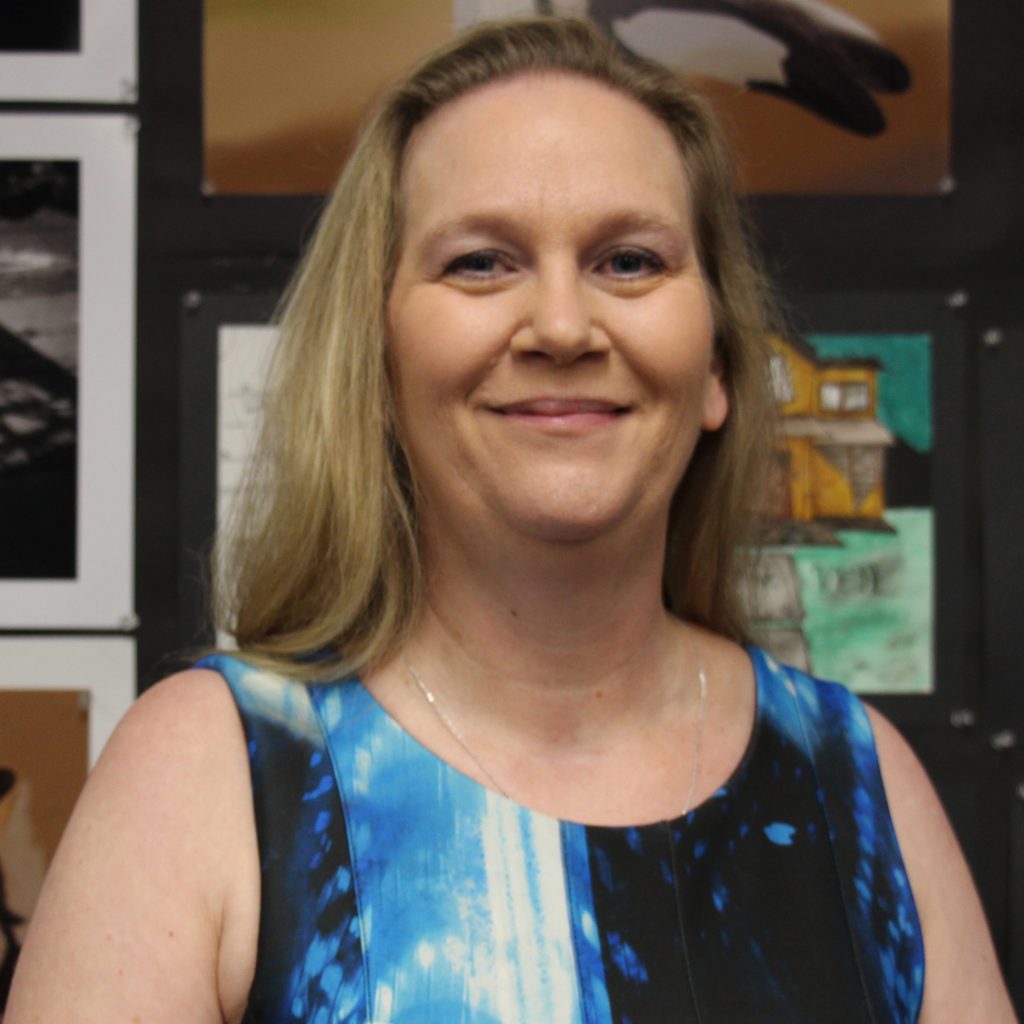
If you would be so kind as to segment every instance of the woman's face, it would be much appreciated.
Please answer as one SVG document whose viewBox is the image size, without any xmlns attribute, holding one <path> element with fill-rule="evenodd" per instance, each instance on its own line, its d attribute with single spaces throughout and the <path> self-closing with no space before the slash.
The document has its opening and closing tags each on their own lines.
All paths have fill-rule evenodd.
<svg viewBox="0 0 1024 1024">
<path fill-rule="evenodd" d="M 666 127 L 638 103 L 598 83 L 565 74 L 542 74 L 491 83 L 439 109 L 416 129 L 407 148 L 401 186 L 404 218 L 399 259 L 388 305 L 391 368 L 401 438 L 425 504 L 421 511 L 427 535 L 494 536 L 494 530 L 550 541 L 583 541 L 626 526 L 664 530 L 669 504 L 701 431 L 721 427 L 728 403 L 713 351 L 713 328 L 708 289 L 698 262 L 683 161 Z"/>
</svg>

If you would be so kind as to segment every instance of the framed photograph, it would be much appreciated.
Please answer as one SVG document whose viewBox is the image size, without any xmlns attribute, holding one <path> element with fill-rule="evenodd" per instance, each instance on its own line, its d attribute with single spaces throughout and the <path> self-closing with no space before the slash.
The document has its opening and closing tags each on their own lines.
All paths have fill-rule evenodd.
<svg viewBox="0 0 1024 1024">
<path fill-rule="evenodd" d="M 454 32 L 494 18 L 546 13 L 588 16 L 619 45 L 689 77 L 708 96 L 734 138 L 745 191 L 758 194 L 937 195 L 951 187 L 951 0 L 833 0 L 827 3 L 786 0 L 754 5 L 715 0 L 662 0 L 658 4 L 587 3 L 582 0 L 394 0 L 386 5 L 333 2 L 297 5 L 286 0 L 208 0 L 204 5 L 204 174 L 206 191 L 218 194 L 317 194 L 329 191 L 348 155 L 365 107 L 391 81 Z"/>
<path fill-rule="evenodd" d="M 45 115 L 0 115 L 0 534 L 0 629 L 130 629 L 133 625 L 133 545 L 135 189 L 136 135 L 134 119 L 118 114 Z"/>
<path fill-rule="evenodd" d="M 387 4 L 336 2 L 298 5 L 287 0 L 206 0 L 203 6 L 203 88 L 204 190 L 216 195 L 321 194 L 330 189 L 349 153 L 365 108 L 382 87 L 434 47 L 452 37 L 453 0 L 389 0 Z"/>
<path fill-rule="evenodd" d="M 94 765 L 115 727 L 136 697 L 135 639 L 127 637 L 1 636 L 0 641 L 0 692 L 74 692 L 83 694 L 82 704 L 88 724 L 86 736 L 87 768 Z M 37 737 L 36 741 L 53 757 L 61 748 L 52 741 Z M 0 713 L 0 736 L 8 736 L 7 719 Z"/>
<path fill-rule="evenodd" d="M 48 101 L 132 103 L 137 98 L 137 55 L 136 0 L 10 0 L 4 6 L 4 28 L 0 36 L 0 101 Z"/>
<path fill-rule="evenodd" d="M 127 638 L 65 638 L 39 639 L 0 637 L 0 1017 L 5 1006 L 13 967 L 47 869 L 91 765 L 95 763 L 113 728 L 135 698 L 135 642 Z"/>
<path fill-rule="evenodd" d="M 966 450 L 965 352 L 960 320 L 944 296 L 851 294 L 806 297 L 796 303 L 800 318 L 790 338 L 772 337 L 771 379 L 780 417 L 760 538 L 762 546 L 744 585 L 747 607 L 763 643 L 782 660 L 826 678 L 839 680 L 861 693 L 909 700 L 924 697 L 952 709 L 963 696 L 969 611 L 966 521 L 963 485 Z"/>
<path fill-rule="evenodd" d="M 181 592 L 185 606 L 182 617 L 186 625 L 186 644 L 217 642 L 221 646 L 231 645 L 231 637 L 214 636 L 209 620 L 210 559 L 216 530 L 229 521 L 233 502 L 259 429 L 261 405 L 268 363 L 278 334 L 270 322 L 278 296 L 271 293 L 191 293 L 187 296 L 182 309 L 182 378 L 181 414 L 182 464 L 180 521 L 183 549 Z"/>
<path fill-rule="evenodd" d="M 782 0 L 769 4 L 738 4 L 715 0 L 695 6 L 687 0 L 665 0 L 655 5 L 626 5 L 603 18 L 611 35 L 621 44 L 692 78 L 712 103 L 733 139 L 744 190 L 758 194 L 888 195 L 937 195 L 951 187 L 951 0 L 905 0 L 897 5 L 880 0 L 832 0 L 822 3 Z M 484 9 L 489 0 L 475 0 Z"/>
</svg>

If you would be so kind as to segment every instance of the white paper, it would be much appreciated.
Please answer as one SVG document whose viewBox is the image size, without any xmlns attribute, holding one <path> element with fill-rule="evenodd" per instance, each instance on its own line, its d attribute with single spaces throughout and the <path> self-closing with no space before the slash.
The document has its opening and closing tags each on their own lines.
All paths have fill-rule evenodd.
<svg viewBox="0 0 1024 1024">
<path fill-rule="evenodd" d="M 262 405 L 270 360 L 278 335 L 277 328 L 269 325 L 240 325 L 222 324 L 218 330 L 218 390 L 217 413 L 216 516 L 217 530 L 229 527 L 236 497 L 248 468 L 262 425 Z M 232 636 L 218 629 L 215 643 L 222 648 L 233 648 L 235 644 Z"/>
<path fill-rule="evenodd" d="M 277 337 L 277 328 L 266 325 L 221 325 L 218 332 L 217 481 L 217 523 L 219 529 L 229 522 L 235 497 L 242 482 L 260 430 L 262 405 L 269 362 Z"/>
</svg>

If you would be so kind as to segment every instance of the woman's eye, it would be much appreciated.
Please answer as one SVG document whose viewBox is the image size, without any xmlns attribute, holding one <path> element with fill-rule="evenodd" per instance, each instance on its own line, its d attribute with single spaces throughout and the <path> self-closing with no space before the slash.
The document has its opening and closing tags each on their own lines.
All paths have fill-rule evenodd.
<svg viewBox="0 0 1024 1024">
<path fill-rule="evenodd" d="M 445 269 L 446 275 L 459 275 L 471 277 L 491 277 L 501 269 L 499 253 L 487 251 L 479 251 L 460 256 L 453 260 Z"/>
<path fill-rule="evenodd" d="M 605 265 L 612 274 L 622 277 L 640 277 L 661 272 L 664 268 L 664 264 L 660 258 L 645 250 L 627 249 L 615 252 L 605 260 Z"/>
</svg>

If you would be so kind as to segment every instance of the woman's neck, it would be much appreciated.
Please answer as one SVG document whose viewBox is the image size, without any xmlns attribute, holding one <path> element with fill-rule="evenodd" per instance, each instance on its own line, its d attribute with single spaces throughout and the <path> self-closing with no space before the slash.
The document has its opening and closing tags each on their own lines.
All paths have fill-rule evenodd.
<svg viewBox="0 0 1024 1024">
<path fill-rule="evenodd" d="M 696 655 L 680 624 L 665 611 L 661 600 L 662 545 L 650 543 L 617 552 L 608 544 L 600 551 L 571 546 L 535 545 L 530 549 L 504 553 L 492 545 L 484 556 L 462 544 L 431 552 L 426 609 L 403 655 L 467 724 L 497 723 L 502 731 L 535 738 L 537 742 L 603 742 L 610 731 L 634 727 L 670 703 L 692 699 Z"/>
<path fill-rule="evenodd" d="M 378 701 L 416 739 L 459 770 L 531 808 L 567 820 L 609 825 L 664 820 L 706 796 L 735 768 L 748 742 L 753 718 L 753 676 L 745 653 L 723 638 L 680 622 L 666 611 L 661 600 L 662 548 L 635 536 L 632 544 L 592 546 L 524 545 L 502 549 L 492 532 L 462 539 L 445 551 L 429 550 L 427 601 L 408 642 L 392 661 L 369 674 L 365 681 Z M 706 669 L 706 702 L 701 695 L 698 667 Z M 702 758 L 698 753 L 704 719 L 708 738 Z"/>
</svg>

